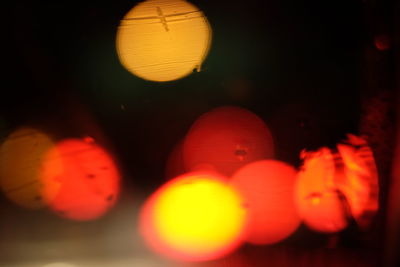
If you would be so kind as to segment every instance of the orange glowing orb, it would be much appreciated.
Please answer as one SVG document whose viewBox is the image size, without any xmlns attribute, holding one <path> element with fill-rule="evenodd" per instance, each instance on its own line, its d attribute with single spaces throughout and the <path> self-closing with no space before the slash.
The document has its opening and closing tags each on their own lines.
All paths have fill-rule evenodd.
<svg viewBox="0 0 400 267">
<path fill-rule="evenodd" d="M 50 137 L 38 130 L 31 128 L 20 128 L 9 135 L 0 148 L 0 185 L 2 190 L 9 199 L 15 203 L 25 208 L 36 209 L 47 206 L 41 194 L 41 189 L 44 185 L 40 181 L 40 168 L 45 153 L 55 145 Z M 53 185 L 48 184 L 49 191 L 58 189 Z"/>
<path fill-rule="evenodd" d="M 311 229 L 318 232 L 331 233 L 340 231 L 347 227 L 347 205 L 341 194 L 337 188 L 335 182 L 335 161 L 329 148 L 322 148 L 316 152 L 302 152 L 302 157 L 304 161 L 301 171 L 299 173 L 296 188 L 296 202 L 299 214 L 307 226 Z"/>
<path fill-rule="evenodd" d="M 242 204 L 242 200 L 239 194 L 226 183 L 224 179 L 212 173 L 198 172 L 193 172 L 173 179 L 157 190 L 145 204 L 141 212 L 140 231 L 150 248 L 163 255 L 174 259 L 186 261 L 198 261 L 215 259 L 223 256 L 231 252 L 240 245 L 246 218 L 246 211 Z"/>
<path fill-rule="evenodd" d="M 101 216 L 111 208 L 115 203 L 119 195 L 119 172 L 112 158 L 106 151 L 89 139 L 67 139 L 56 144 L 56 146 L 47 153 L 44 160 L 41 177 L 43 184 L 54 183 L 59 183 L 59 189 L 54 195 L 54 191 L 48 191 L 48 187 L 44 187 L 43 194 L 47 200 L 51 209 L 59 216 L 75 220 L 88 220 L 95 219 Z"/>
<path fill-rule="evenodd" d="M 132 73 L 137 76 L 147 80 L 161 82 L 179 79 L 190 74 L 195 69 L 200 70 L 200 66 L 207 55 L 211 41 L 211 28 L 205 16 L 198 8 L 186 1 L 182 0 L 147 0 L 138 4 L 126 14 L 122 20 L 118 29 L 116 44 L 119 58 L 123 66 Z"/>
<path fill-rule="evenodd" d="M 347 140 L 337 145 L 337 147 L 343 163 L 344 175 L 336 177 L 335 182 L 338 188 L 345 195 L 348 202 L 351 213 L 360 227 L 365 228 L 370 224 L 373 217 L 377 212 L 379 205 L 379 191 L 378 174 L 372 150 L 371 149 L 363 138 L 349 134 Z"/>
<path fill-rule="evenodd" d="M 231 182 L 234 187 L 242 194 L 245 200 L 245 204 L 248 209 L 249 215 L 248 223 L 246 229 L 246 241 L 255 244 L 271 244 L 276 243 L 288 237 L 296 230 L 300 223 L 300 219 L 297 213 L 294 201 L 294 188 L 297 172 L 293 167 L 283 162 L 272 160 L 263 160 L 248 164 L 237 171 L 233 176 Z"/>
<path fill-rule="evenodd" d="M 201 166 L 207 166 L 211 165 L 217 171 L 229 177 L 234 171 L 247 164 L 254 161 L 273 157 L 274 153 L 274 147 L 271 133 L 263 121 L 255 114 L 243 108 L 226 106 L 214 109 L 202 115 L 192 126 L 185 139 L 183 147 L 183 158 L 186 169 L 193 170 Z"/>
</svg>

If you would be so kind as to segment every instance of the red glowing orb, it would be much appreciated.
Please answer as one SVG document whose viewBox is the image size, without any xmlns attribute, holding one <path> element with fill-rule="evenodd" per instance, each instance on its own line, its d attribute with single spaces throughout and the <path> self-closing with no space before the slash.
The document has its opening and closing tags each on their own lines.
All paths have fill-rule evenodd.
<svg viewBox="0 0 400 267">
<path fill-rule="evenodd" d="M 335 178 L 338 174 L 335 171 L 335 163 L 331 151 L 327 148 L 322 148 L 316 152 L 302 152 L 304 163 L 298 177 L 296 188 L 296 202 L 299 214 L 307 226 L 312 230 L 325 233 L 331 233 L 340 231 L 347 227 L 347 210 L 346 201 L 342 199 L 341 193 L 336 187 Z"/>
<path fill-rule="evenodd" d="M 283 162 L 272 160 L 264 160 L 248 164 L 236 172 L 233 176 L 231 182 L 234 187 L 243 195 L 249 214 L 248 223 L 246 229 L 246 235 L 245 239 L 249 242 L 255 244 L 271 244 L 276 243 L 288 237 L 296 230 L 300 223 L 300 219 L 297 213 L 293 197 L 294 195 L 294 188 L 297 172 L 293 167 Z"/>
<path fill-rule="evenodd" d="M 230 177 L 234 171 L 247 164 L 254 161 L 273 157 L 274 153 L 273 140 L 270 131 L 262 120 L 255 114 L 243 108 L 226 106 L 218 108 L 204 114 L 193 124 L 185 139 L 183 147 L 183 158 L 186 169 L 190 170 L 194 170 L 200 166 L 212 166 L 219 172 Z"/>
<path fill-rule="evenodd" d="M 111 156 L 103 149 L 92 141 L 76 139 L 67 139 L 60 142 L 48 152 L 44 159 L 42 169 L 41 178 L 43 185 L 43 195 L 49 205 L 50 209 L 60 216 L 70 219 L 77 220 L 88 220 L 95 219 L 101 216 L 111 208 L 115 203 L 119 195 L 119 182 L 120 178 L 118 170 Z M 58 184 L 58 191 L 46 186 L 46 184 Z"/>
<path fill-rule="evenodd" d="M 160 254 L 176 260 L 191 261 L 199 261 L 215 259 L 228 254 L 238 247 L 241 243 L 246 217 L 246 210 L 242 205 L 242 200 L 239 194 L 225 182 L 223 178 L 211 173 L 199 172 L 194 172 L 174 178 L 159 189 L 150 197 L 143 207 L 140 217 L 140 232 L 151 249 Z"/>
<path fill-rule="evenodd" d="M 374 42 L 375 46 L 378 50 L 383 51 L 390 49 L 391 45 L 391 41 L 390 37 L 386 34 L 381 34 L 374 37 Z"/>
</svg>

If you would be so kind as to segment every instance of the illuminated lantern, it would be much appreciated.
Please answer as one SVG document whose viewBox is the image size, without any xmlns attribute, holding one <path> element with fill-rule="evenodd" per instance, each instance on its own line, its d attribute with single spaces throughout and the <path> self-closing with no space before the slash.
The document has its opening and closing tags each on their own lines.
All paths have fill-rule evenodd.
<svg viewBox="0 0 400 267">
<path fill-rule="evenodd" d="M 137 76 L 147 80 L 162 82 L 176 80 L 188 75 L 195 69 L 199 71 L 202 63 L 208 52 L 211 41 L 211 28 L 205 16 L 198 8 L 184 0 L 147 0 L 138 4 L 126 14 L 122 20 L 118 29 L 116 41 L 117 50 L 119 58 L 123 66 L 132 73 Z"/>
<path fill-rule="evenodd" d="M 49 204 L 50 209 L 54 211 L 59 216 L 75 220 L 88 220 L 95 219 L 101 216 L 111 208 L 115 203 L 119 195 L 119 172 L 112 158 L 106 151 L 89 139 L 66 139 L 56 144 L 56 146 L 47 153 L 44 160 L 41 175 L 42 183 L 47 184 L 53 181 L 61 184 L 56 195 L 45 187 L 43 191 L 43 195 Z"/>
<path fill-rule="evenodd" d="M 214 173 L 198 172 L 193 172 L 174 178 L 159 189 L 148 199 L 141 212 L 140 219 L 140 232 L 149 246 L 157 253 L 176 260 L 191 261 L 199 261 L 215 259 L 224 256 L 231 252 L 241 244 L 242 236 L 246 218 L 246 212 L 239 194 L 226 184 L 225 180 Z"/>
<path fill-rule="evenodd" d="M 41 194 L 41 191 L 44 185 L 40 180 L 40 169 L 45 153 L 55 145 L 50 137 L 38 130 L 31 128 L 20 128 L 9 135 L 5 141 L 1 146 L 0 151 L 0 185 L 2 190 L 10 200 L 23 207 L 33 209 L 37 209 L 45 206 L 46 204 Z M 57 183 L 46 184 L 48 192 L 53 192 L 57 190 Z"/>
<path fill-rule="evenodd" d="M 214 109 L 209 112 L 202 115 L 192 126 L 185 139 L 183 147 L 183 158 L 186 169 L 191 170 L 198 169 L 198 166 L 211 166 L 217 171 L 228 176 L 241 167 L 253 161 L 270 158 L 274 156 L 274 147 L 271 133 L 263 121 L 255 114 L 243 108 L 226 106 Z"/>
<path fill-rule="evenodd" d="M 374 158 L 372 151 L 365 140 L 359 137 L 349 134 L 346 141 L 337 145 L 337 147 L 343 163 L 344 175 L 335 177 L 335 183 L 338 188 L 345 195 L 348 202 L 351 213 L 360 227 L 367 228 L 377 211 L 379 206 L 379 192 L 378 175 Z"/>
<path fill-rule="evenodd" d="M 322 148 L 316 152 L 302 152 L 301 156 L 304 161 L 302 168 L 299 173 L 296 188 L 296 202 L 299 214 L 308 227 L 315 231 L 327 233 L 331 233 L 340 231 L 347 227 L 347 204 L 339 190 L 337 188 L 335 182 L 335 163 L 332 152 L 327 148 Z"/>
<path fill-rule="evenodd" d="M 272 160 L 264 160 L 251 163 L 238 170 L 233 176 L 231 182 L 234 187 L 241 193 L 244 198 L 246 207 L 248 208 L 248 223 L 246 229 L 246 233 L 245 240 L 254 244 L 271 244 L 276 243 L 288 237 L 296 230 L 300 223 L 300 219 L 297 213 L 294 201 L 294 188 L 297 172 L 293 167 L 283 162 Z"/>
</svg>

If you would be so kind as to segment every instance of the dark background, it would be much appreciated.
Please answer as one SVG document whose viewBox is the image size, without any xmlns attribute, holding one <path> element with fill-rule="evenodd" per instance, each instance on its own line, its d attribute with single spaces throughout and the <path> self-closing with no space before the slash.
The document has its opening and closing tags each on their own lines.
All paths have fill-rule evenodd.
<svg viewBox="0 0 400 267">
<path fill-rule="evenodd" d="M 332 146 L 344 138 L 346 133 L 359 134 L 364 99 L 382 89 L 390 89 L 390 78 L 380 83 L 381 88 L 369 89 L 365 86 L 366 76 L 365 65 L 371 64 L 365 51 L 372 51 L 382 57 L 389 57 L 390 51 L 381 52 L 375 49 L 373 39 L 376 34 L 392 34 L 392 1 L 340 0 L 336 1 L 304 0 L 189 1 L 205 12 L 213 30 L 212 46 L 201 71 L 177 81 L 162 83 L 145 81 L 132 75 L 119 63 L 115 48 L 115 37 L 119 20 L 139 1 L 13 1 L 5 6 L 3 13 L 3 60 L 4 78 L 1 88 L 0 106 L 1 136 L 5 136 L 18 126 L 31 125 L 47 131 L 57 138 L 93 135 L 115 154 L 123 173 L 123 194 L 128 200 L 131 193 L 145 195 L 164 181 L 164 169 L 168 155 L 176 143 L 183 138 L 186 132 L 199 115 L 215 107 L 226 105 L 236 105 L 249 109 L 264 119 L 272 132 L 276 143 L 277 158 L 298 166 L 300 149 L 314 149 L 324 146 Z M 319 246 L 326 241 L 326 237 L 317 237 L 303 229 L 292 242 L 300 245 L 304 236 Z M 26 212 L 1 198 L 4 216 L 16 213 L 24 218 Z M 35 229 L 25 231 L 33 240 L 42 238 Z M 382 65 L 386 73 L 390 73 L 390 61 Z M 67 224 L 53 229 L 68 228 Z M 18 238 L 27 239 L 20 232 Z M 9 241 L 14 235 L 8 234 Z"/>
</svg>

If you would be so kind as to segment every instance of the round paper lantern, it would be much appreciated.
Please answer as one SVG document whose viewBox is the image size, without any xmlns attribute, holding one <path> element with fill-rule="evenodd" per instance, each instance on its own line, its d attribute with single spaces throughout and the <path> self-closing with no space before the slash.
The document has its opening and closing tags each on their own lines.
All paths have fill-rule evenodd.
<svg viewBox="0 0 400 267">
<path fill-rule="evenodd" d="M 56 193 L 49 191 L 44 186 L 43 195 L 49 204 L 50 209 L 54 211 L 59 216 L 74 220 L 88 220 L 95 219 L 101 216 L 111 208 L 115 203 L 119 195 L 119 172 L 112 158 L 106 151 L 89 139 L 66 139 L 56 144 L 56 146 L 47 153 L 44 159 L 41 176 L 42 183 L 47 184 L 53 182 L 59 183 L 59 189 Z"/>
<path fill-rule="evenodd" d="M 246 218 L 246 212 L 239 194 L 224 182 L 223 178 L 219 177 L 215 174 L 202 172 L 196 172 L 183 175 L 173 179 L 156 191 L 145 204 L 141 212 L 140 221 L 140 231 L 148 245 L 155 251 L 163 255 L 177 260 L 190 261 L 198 261 L 215 259 L 231 252 L 240 245 Z"/>
<path fill-rule="evenodd" d="M 335 164 L 333 156 L 329 148 L 322 148 L 316 152 L 307 152 L 303 151 L 301 156 L 304 161 L 302 168 L 299 173 L 296 188 L 296 202 L 299 214 L 308 227 L 315 231 L 327 233 L 331 233 L 340 231 L 347 227 L 347 205 L 341 193 L 337 188 L 335 182 Z"/>
<path fill-rule="evenodd" d="M 37 209 L 46 205 L 41 193 L 42 188 L 44 185 L 40 180 L 40 169 L 45 153 L 55 145 L 50 137 L 38 130 L 26 127 L 18 129 L 9 135 L 0 148 L 0 185 L 7 198 L 19 205 L 26 208 Z M 49 192 L 57 189 L 56 183 L 47 184 Z"/>
<path fill-rule="evenodd" d="M 237 171 L 232 177 L 231 184 L 241 193 L 244 198 L 246 207 L 248 208 L 248 223 L 246 229 L 246 233 L 245 240 L 254 244 L 271 244 L 276 243 L 288 237 L 296 230 L 300 223 L 300 219 L 297 213 L 294 201 L 294 188 L 297 172 L 293 167 L 283 162 L 272 160 L 263 160 L 248 164 Z"/>
<path fill-rule="evenodd" d="M 274 147 L 271 133 L 263 121 L 255 114 L 245 109 L 238 107 L 225 106 L 214 109 L 202 115 L 192 126 L 185 139 L 183 147 L 183 158 L 186 169 L 191 170 L 197 169 L 200 165 L 213 167 L 217 171 L 228 176 L 241 167 L 253 161 L 270 158 L 274 156 Z"/>
<path fill-rule="evenodd" d="M 116 42 L 118 55 L 123 66 L 132 73 L 137 76 L 147 80 L 162 82 L 175 80 L 188 75 L 195 69 L 200 70 L 200 67 L 208 52 L 211 41 L 211 29 L 205 16 L 198 8 L 184 0 L 148 0 L 138 4 L 126 14 L 122 20 L 118 29 Z"/>
</svg>

